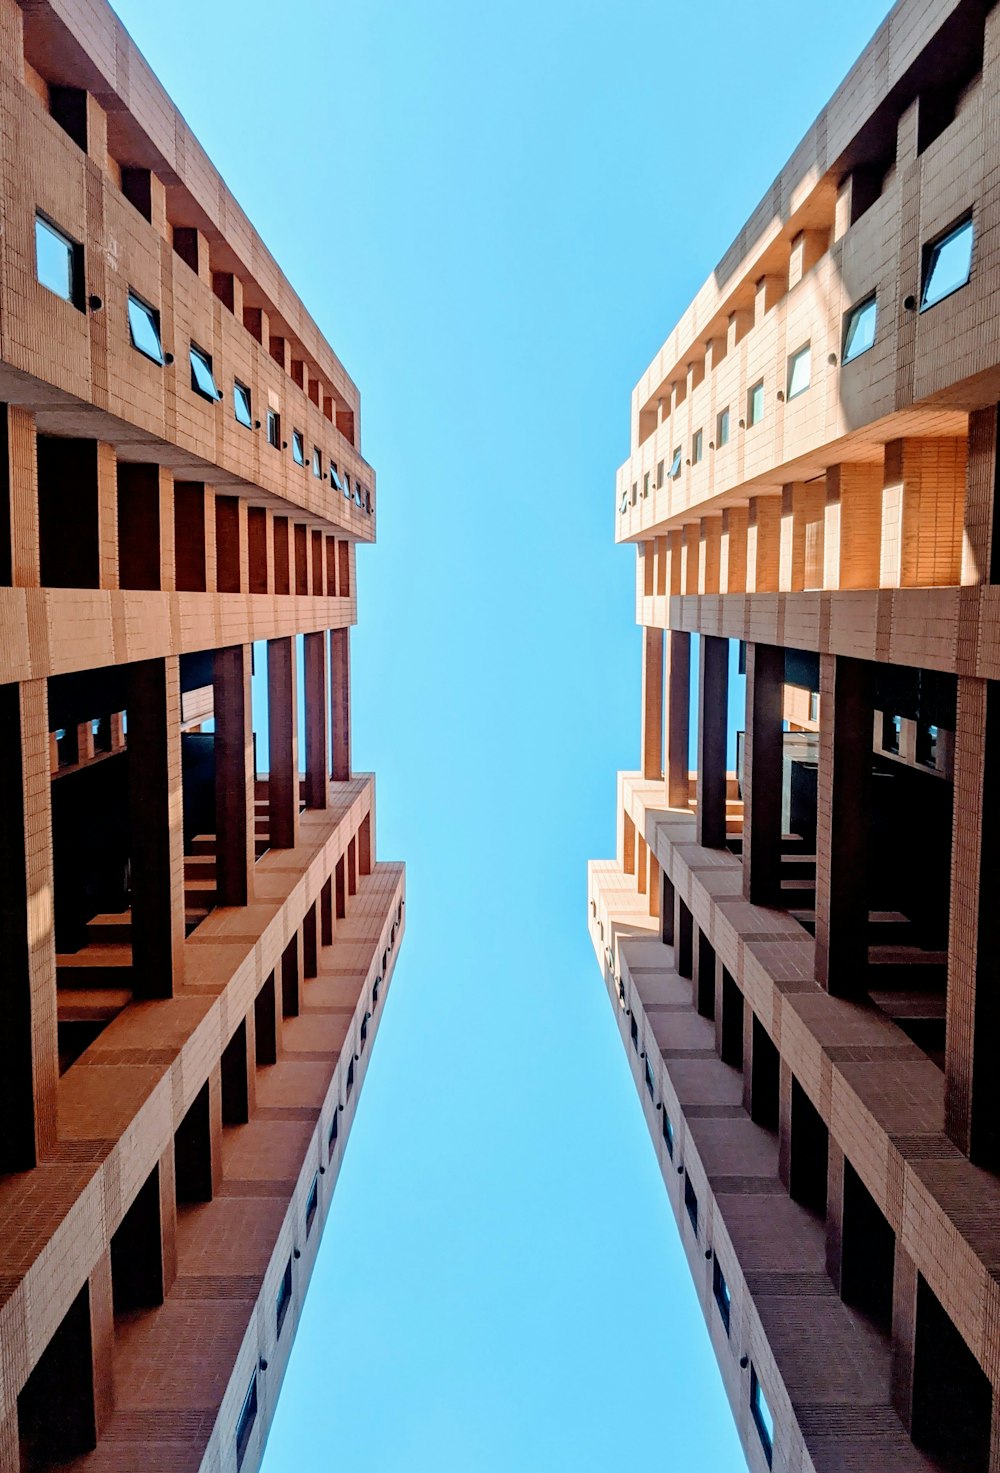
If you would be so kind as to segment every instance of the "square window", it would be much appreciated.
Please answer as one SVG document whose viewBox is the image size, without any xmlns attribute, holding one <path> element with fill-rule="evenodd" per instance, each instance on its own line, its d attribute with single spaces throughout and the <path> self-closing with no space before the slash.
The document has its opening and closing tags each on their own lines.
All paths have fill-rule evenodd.
<svg viewBox="0 0 1000 1473">
<path fill-rule="evenodd" d="M 694 433 L 692 440 L 692 452 L 691 457 L 693 466 L 697 464 L 702 460 L 703 452 L 703 431 L 700 429 Z"/>
<path fill-rule="evenodd" d="M 682 453 L 682 448 L 679 446 L 674 450 L 671 462 L 669 474 L 672 480 L 679 478 L 681 473 Z"/>
<path fill-rule="evenodd" d="M 874 294 L 852 308 L 845 315 L 842 361 L 845 365 L 874 346 L 877 318 L 877 299 Z"/>
<path fill-rule="evenodd" d="M 662 1133 L 669 1158 L 672 1160 L 674 1155 L 674 1134 L 672 1124 L 665 1107 L 662 1112 Z"/>
<path fill-rule="evenodd" d="M 322 460 L 321 453 L 318 447 L 314 447 L 312 459 L 312 471 L 315 478 L 322 479 Z"/>
<path fill-rule="evenodd" d="M 637 1022 L 634 1014 L 630 1021 L 630 1031 L 631 1041 L 634 1049 L 638 1052 L 638 1031 Z"/>
<path fill-rule="evenodd" d="M 199 395 L 214 402 L 221 398 L 221 394 L 215 382 L 212 370 L 212 360 L 210 355 L 192 343 L 190 347 L 191 387 Z"/>
<path fill-rule="evenodd" d="M 296 464 L 303 466 L 305 465 L 304 447 L 304 441 L 302 432 L 297 430 L 293 430 L 292 444 L 293 458 Z"/>
<path fill-rule="evenodd" d="M 237 1469 L 241 1468 L 245 1457 L 256 1418 L 258 1405 L 256 1372 L 253 1373 L 237 1422 L 236 1440 Z"/>
<path fill-rule="evenodd" d="M 753 426 L 760 422 L 763 417 L 764 409 L 764 387 L 763 380 L 756 383 L 749 391 L 747 406 L 747 420 L 748 426 Z"/>
<path fill-rule="evenodd" d="M 336 490 L 343 491 L 343 485 L 341 481 L 336 463 L 330 461 L 330 477 L 332 485 Z"/>
<path fill-rule="evenodd" d="M 698 1230 L 698 1200 L 689 1176 L 685 1170 L 684 1185 L 684 1205 L 696 1237 Z"/>
<path fill-rule="evenodd" d="M 645 1062 L 644 1074 L 647 1091 L 651 1099 L 655 1099 L 655 1087 L 653 1075 L 648 1057 Z"/>
<path fill-rule="evenodd" d="M 307 1201 L 305 1215 L 306 1233 L 308 1237 L 318 1209 L 318 1173 L 314 1175 Z"/>
<path fill-rule="evenodd" d="M 730 1330 L 731 1296 L 727 1282 L 716 1257 L 713 1264 L 713 1294 L 725 1329 L 728 1337 Z"/>
<path fill-rule="evenodd" d="M 131 342 L 135 348 L 158 365 L 163 365 L 163 354 L 160 336 L 159 312 L 129 290 L 127 310 Z"/>
<path fill-rule="evenodd" d="M 967 284 L 970 277 L 973 245 L 973 221 L 970 215 L 936 241 L 925 247 L 923 286 L 919 310 L 924 311 Z"/>
<path fill-rule="evenodd" d="M 280 415 L 276 410 L 269 408 L 267 412 L 267 440 L 272 447 L 281 449 L 281 436 Z"/>
<path fill-rule="evenodd" d="M 253 428 L 253 421 L 251 405 L 251 390 L 246 386 L 236 379 L 233 392 L 235 416 L 238 422 L 248 428 Z"/>
<path fill-rule="evenodd" d="M 790 356 L 788 362 L 787 393 L 787 399 L 791 400 L 803 393 L 810 387 L 811 375 L 811 344 L 806 344 Z"/>
<path fill-rule="evenodd" d="M 283 1322 L 292 1299 L 292 1261 L 289 1257 L 279 1288 L 276 1301 L 276 1335 L 280 1338 Z"/>
<path fill-rule="evenodd" d="M 52 292 L 82 310 L 83 298 L 82 246 L 72 240 L 42 216 L 35 214 L 36 277 L 38 282 Z"/>
<path fill-rule="evenodd" d="M 717 417 L 717 421 L 716 444 L 717 448 L 721 448 L 728 443 L 730 431 L 730 412 L 728 407 L 721 411 Z"/>
<path fill-rule="evenodd" d="M 751 1413 L 758 1432 L 768 1466 L 772 1465 L 774 1436 L 774 1427 L 773 1416 L 759 1381 L 755 1367 L 751 1366 L 750 1389 L 750 1403 Z"/>
</svg>

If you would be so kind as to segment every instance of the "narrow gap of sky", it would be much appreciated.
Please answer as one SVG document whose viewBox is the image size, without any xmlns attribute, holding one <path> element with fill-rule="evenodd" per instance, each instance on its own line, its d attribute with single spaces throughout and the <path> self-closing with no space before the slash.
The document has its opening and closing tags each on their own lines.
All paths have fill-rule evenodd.
<svg viewBox="0 0 1000 1473">
<path fill-rule="evenodd" d="M 638 764 L 640 642 L 634 622 L 634 552 L 614 547 L 614 470 L 628 453 L 629 393 L 643 369 L 885 14 L 884 0 L 669 3 L 665 0 L 515 0 L 493 7 L 448 0 L 288 0 L 284 3 L 114 0 L 122 18 L 362 391 L 362 449 L 378 470 L 378 546 L 359 551 L 359 626 L 353 640 L 355 767 L 378 772 L 378 855 L 408 861 L 408 927 L 265 1458 L 265 1472 L 588 1472 L 633 1464 L 732 1473 L 743 1458 L 586 928 L 585 860 L 614 853 L 615 771 Z"/>
</svg>

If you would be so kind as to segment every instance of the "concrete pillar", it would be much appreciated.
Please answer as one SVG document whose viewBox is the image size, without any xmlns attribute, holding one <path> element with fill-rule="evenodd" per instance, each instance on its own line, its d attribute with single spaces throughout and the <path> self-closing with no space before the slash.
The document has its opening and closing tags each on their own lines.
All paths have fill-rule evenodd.
<svg viewBox="0 0 1000 1473">
<path fill-rule="evenodd" d="M 708 848 L 724 848 L 726 840 L 726 756 L 728 717 L 728 639 L 702 635 L 699 665 L 699 706 L 696 834 L 698 843 Z"/>
<path fill-rule="evenodd" d="M 874 668 L 866 662 L 842 657 L 820 655 L 820 728 L 817 815 L 816 923 L 816 977 L 822 987 L 839 996 L 864 992 L 868 967 L 868 833 L 874 711 Z"/>
<path fill-rule="evenodd" d="M 783 699 L 785 664 L 783 648 L 751 643 L 746 646 L 746 726 L 743 779 L 744 819 L 743 852 L 743 888 L 745 897 L 754 904 L 777 906 L 781 904 L 782 789 L 783 777 Z"/>
<path fill-rule="evenodd" d="M 295 667 L 295 641 L 291 638 L 269 639 L 267 649 L 269 765 L 269 835 L 272 848 L 294 848 L 298 840 L 299 800 L 296 678 Z"/>
<path fill-rule="evenodd" d="M 215 776 L 217 898 L 221 906 L 245 905 L 251 896 L 254 861 L 254 765 L 250 686 L 251 674 L 251 647 L 240 645 L 217 650 L 214 656 Z"/>
<path fill-rule="evenodd" d="M 773 592 L 778 590 L 781 536 L 781 496 L 752 496 L 748 510 L 747 559 L 746 576 L 748 592 Z"/>
<path fill-rule="evenodd" d="M 886 444 L 881 529 L 880 587 L 958 585 L 962 572 L 962 543 L 966 472 L 966 440 L 956 438 L 925 440 L 897 440 Z"/>
<path fill-rule="evenodd" d="M 874 588 L 879 586 L 882 481 L 883 473 L 881 464 L 852 462 L 832 466 L 827 469 L 824 514 L 824 587 L 834 590 L 843 589 Z"/>
<path fill-rule="evenodd" d="M 304 634 L 304 639 L 306 782 L 305 780 L 306 807 L 310 809 L 325 809 L 328 802 L 328 744 L 327 641 L 325 631 Z"/>
<path fill-rule="evenodd" d="M 722 512 L 722 533 L 720 557 L 719 592 L 724 593 L 744 592 L 746 588 L 747 562 L 748 509 L 744 507 L 730 507 Z"/>
<path fill-rule="evenodd" d="M 958 712 L 954 759 L 954 813 L 952 833 L 951 894 L 948 959 L 945 1088 L 946 1129 L 953 1142 L 977 1163 L 994 1171 L 1000 1161 L 1000 1074 L 995 1063 L 995 1041 L 1000 1031 L 1000 910 L 996 902 L 997 856 L 1000 844 L 1000 684 L 960 677 L 958 683 Z"/>
<path fill-rule="evenodd" d="M 127 665 L 128 762 L 132 917 L 133 989 L 138 997 L 169 997 L 182 981 L 185 931 L 183 858 L 183 803 L 181 765 L 179 660 L 176 656 Z"/>
<path fill-rule="evenodd" d="M 34 412 L 15 405 L 9 405 L 4 412 L 5 442 L 3 449 L 9 488 L 11 581 L 14 586 L 37 588 L 40 584 L 40 535 L 36 424 Z"/>
<path fill-rule="evenodd" d="M 664 710 L 663 699 L 664 639 L 663 630 L 644 626 L 642 657 L 642 706 L 641 769 L 643 777 L 650 780 L 661 779 L 663 775 L 663 728 Z"/>
<path fill-rule="evenodd" d="M 690 634 L 685 631 L 671 630 L 667 632 L 666 651 L 666 735 L 665 770 L 668 807 L 687 809 L 689 805 L 690 731 Z"/>
<path fill-rule="evenodd" d="M 961 580 L 963 584 L 994 583 L 1000 581 L 1000 538 L 996 524 L 997 508 L 996 487 L 998 440 L 998 425 L 1000 421 L 1000 405 L 992 405 L 972 412 L 969 418 L 968 451 L 964 513 L 964 529 Z"/>
<path fill-rule="evenodd" d="M 350 698 L 350 666 L 349 629 L 345 627 L 330 631 L 330 660 L 332 751 L 331 775 L 334 781 L 346 781 L 351 777 Z"/>
</svg>

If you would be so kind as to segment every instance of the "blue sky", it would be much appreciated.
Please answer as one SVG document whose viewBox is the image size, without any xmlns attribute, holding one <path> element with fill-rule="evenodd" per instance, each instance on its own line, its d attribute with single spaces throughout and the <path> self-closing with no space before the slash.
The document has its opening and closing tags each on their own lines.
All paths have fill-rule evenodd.
<svg viewBox="0 0 1000 1473">
<path fill-rule="evenodd" d="M 535 1473 L 603 1473 L 626 1465 L 726 1473 L 744 1466 L 586 928 L 585 860 L 613 853 L 615 772 L 639 759 L 639 636 L 633 622 L 633 552 L 613 547 L 615 466 L 627 455 L 630 388 L 888 8 L 882 0 L 803 2 L 515 0 L 493 7 L 450 0 L 284 0 L 284 4 L 115 0 L 119 13 L 362 390 L 362 448 L 378 470 L 379 544 L 359 554 L 360 625 L 353 639 L 355 767 L 378 772 L 378 854 L 408 861 L 408 928 L 265 1458 L 265 1473 Z"/>
</svg>

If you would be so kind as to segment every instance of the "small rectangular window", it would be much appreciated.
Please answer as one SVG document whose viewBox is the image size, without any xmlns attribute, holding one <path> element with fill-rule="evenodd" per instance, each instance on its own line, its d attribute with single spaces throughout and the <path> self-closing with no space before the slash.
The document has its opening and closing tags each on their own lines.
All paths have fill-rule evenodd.
<svg viewBox="0 0 1000 1473">
<path fill-rule="evenodd" d="M 332 1157 L 333 1152 L 337 1142 L 339 1134 L 339 1109 L 335 1106 L 328 1134 L 328 1157 Z"/>
<path fill-rule="evenodd" d="M 764 388 L 763 379 L 750 388 L 748 395 L 747 410 L 747 420 L 748 426 L 753 426 L 760 422 L 763 417 L 764 409 Z"/>
<path fill-rule="evenodd" d="M 900 752 L 901 731 L 902 723 L 900 716 L 890 713 L 883 713 L 882 747 L 884 751 L 895 754 Z"/>
<path fill-rule="evenodd" d="M 697 1197 L 689 1176 L 685 1170 L 684 1183 L 684 1205 L 696 1236 L 698 1231 L 698 1204 Z"/>
<path fill-rule="evenodd" d="M 253 421 L 251 403 L 251 390 L 237 379 L 234 383 L 233 397 L 234 401 L 234 413 L 238 422 L 248 428 L 253 428 Z"/>
<path fill-rule="evenodd" d="M 728 1337 L 730 1330 L 731 1293 L 716 1256 L 713 1266 L 713 1293 L 723 1325 Z"/>
<path fill-rule="evenodd" d="M 674 1155 L 674 1133 L 671 1121 L 665 1107 L 662 1112 L 662 1133 L 669 1158 L 672 1160 Z"/>
<path fill-rule="evenodd" d="M 346 1087 L 345 1094 L 349 1098 L 353 1088 L 354 1080 L 354 1064 L 353 1059 L 349 1063 L 349 1065 L 346 1082 Z"/>
<path fill-rule="evenodd" d="M 343 486 L 336 463 L 330 461 L 330 477 L 332 486 L 339 491 L 343 491 Z"/>
<path fill-rule="evenodd" d="M 319 447 L 314 447 L 312 458 L 312 472 L 315 478 L 322 479 L 322 459 Z"/>
<path fill-rule="evenodd" d="M 83 248 L 41 215 L 35 214 L 36 277 L 38 282 L 52 292 L 82 310 L 83 306 Z"/>
<path fill-rule="evenodd" d="M 787 399 L 791 400 L 803 393 L 810 387 L 811 375 L 811 344 L 806 344 L 788 358 Z"/>
<path fill-rule="evenodd" d="M 159 312 L 129 290 L 128 299 L 128 318 L 131 342 L 138 351 L 158 365 L 163 365 L 163 354 L 160 333 Z"/>
<path fill-rule="evenodd" d="M 816 690 L 809 693 L 809 720 L 817 723 L 819 719 L 819 694 Z"/>
<path fill-rule="evenodd" d="M 939 729 L 936 725 L 923 722 L 919 722 L 917 727 L 916 740 L 916 762 L 935 770 L 937 766 L 937 753 Z"/>
<path fill-rule="evenodd" d="M 844 338 L 842 360 L 845 365 L 868 350 L 874 345 L 877 320 L 877 299 L 874 294 L 845 313 Z"/>
<path fill-rule="evenodd" d="M 642 494 L 644 499 L 648 498 L 650 486 L 650 472 L 645 472 L 643 478 L 643 490 Z"/>
<path fill-rule="evenodd" d="M 268 443 L 275 448 L 281 449 L 281 438 L 280 415 L 276 410 L 269 408 L 267 412 L 267 435 Z"/>
<path fill-rule="evenodd" d="M 635 1016 L 633 1015 L 630 1021 L 630 1031 L 631 1041 L 634 1049 L 638 1052 L 638 1028 Z"/>
<path fill-rule="evenodd" d="M 217 402 L 221 398 L 221 394 L 215 382 L 212 370 L 212 360 L 210 355 L 192 343 L 189 354 L 192 389 L 201 396 L 213 402 Z"/>
<path fill-rule="evenodd" d="M 306 1233 L 308 1237 L 318 1209 L 318 1172 L 313 1179 L 307 1201 L 305 1215 Z"/>
<path fill-rule="evenodd" d="M 679 446 L 674 449 L 671 462 L 669 474 L 672 479 L 676 479 L 680 477 L 681 473 L 682 459 L 682 448 Z"/>
<path fill-rule="evenodd" d="M 645 1062 L 644 1077 L 647 1091 L 651 1099 L 655 1099 L 655 1085 L 652 1071 L 648 1057 Z"/>
<path fill-rule="evenodd" d="M 280 1338 L 282 1326 L 292 1298 L 292 1261 L 289 1257 L 279 1288 L 276 1301 L 276 1335 Z"/>
<path fill-rule="evenodd" d="M 368 1038 L 368 1023 L 371 1017 L 370 1012 L 366 1011 L 360 1027 L 360 1045 L 359 1052 L 363 1051 Z"/>
<path fill-rule="evenodd" d="M 236 1445 L 237 1469 L 241 1468 L 245 1457 L 256 1418 L 258 1405 L 256 1372 L 253 1373 L 237 1422 L 236 1431 Z"/>
<path fill-rule="evenodd" d="M 717 418 L 716 447 L 721 448 L 728 443 L 730 431 L 730 412 L 728 407 L 720 412 Z"/>
<path fill-rule="evenodd" d="M 301 466 L 305 466 L 304 441 L 302 432 L 298 430 L 293 430 L 292 446 L 293 456 L 295 463 Z"/>
<path fill-rule="evenodd" d="M 924 248 L 924 274 L 920 310 L 924 311 L 966 285 L 970 277 L 973 245 L 973 219 L 970 215 L 944 235 Z"/>
<path fill-rule="evenodd" d="M 751 1364 L 750 1391 L 750 1406 L 753 1419 L 756 1426 L 768 1466 L 772 1466 L 774 1436 L 774 1427 L 773 1416 L 759 1381 L 755 1367 Z"/>
<path fill-rule="evenodd" d="M 351 481 L 349 473 L 345 472 L 343 479 L 343 487 L 342 485 L 343 494 L 346 498 L 350 499 L 352 495 L 351 486 Z"/>
<path fill-rule="evenodd" d="M 656 480 L 656 488 L 659 489 L 663 487 L 664 482 L 665 462 L 661 460 L 657 463 Z"/>
<path fill-rule="evenodd" d="M 692 438 L 692 453 L 691 455 L 692 465 L 697 465 L 702 460 L 703 454 L 703 432 L 700 428 L 694 434 Z"/>
</svg>

